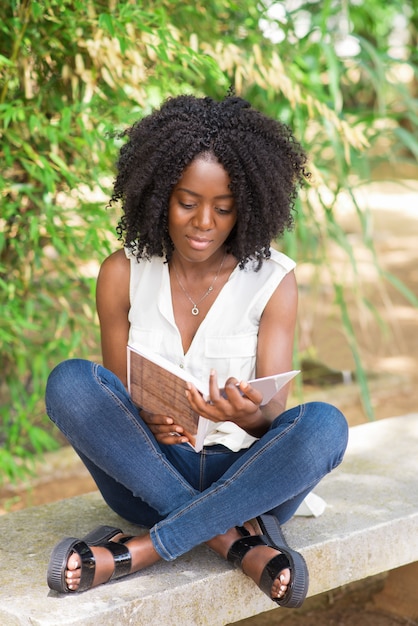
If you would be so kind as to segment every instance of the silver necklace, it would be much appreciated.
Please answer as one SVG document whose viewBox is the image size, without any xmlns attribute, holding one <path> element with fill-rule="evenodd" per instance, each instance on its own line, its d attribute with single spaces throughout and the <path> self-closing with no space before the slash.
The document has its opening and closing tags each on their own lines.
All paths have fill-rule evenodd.
<svg viewBox="0 0 418 626">
<path fill-rule="evenodd" d="M 197 316 L 200 312 L 197 305 L 201 303 L 213 290 L 216 282 L 224 264 L 226 256 L 226 251 L 219 267 L 216 275 L 212 283 L 207 290 L 203 296 L 196 302 L 194 301 L 186 290 L 181 282 L 175 266 L 174 262 L 172 262 L 172 266 L 178 283 L 184 293 L 193 306 L 191 310 L 192 315 Z"/>
</svg>

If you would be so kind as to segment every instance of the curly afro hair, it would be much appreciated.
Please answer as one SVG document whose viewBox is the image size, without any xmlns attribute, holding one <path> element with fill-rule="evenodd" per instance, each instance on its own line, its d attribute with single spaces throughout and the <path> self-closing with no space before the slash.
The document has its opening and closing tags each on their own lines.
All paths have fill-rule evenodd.
<svg viewBox="0 0 418 626">
<path fill-rule="evenodd" d="M 308 175 L 305 170 L 306 155 L 288 127 L 251 108 L 248 102 L 232 95 L 219 102 L 208 97 L 200 98 L 188 95 L 167 99 L 160 108 L 137 122 L 121 134 L 129 139 L 121 148 L 117 166 L 117 173 L 111 202 L 121 201 L 124 212 L 116 229 L 122 242 L 138 259 L 156 256 L 171 258 L 172 244 L 168 231 L 168 207 L 171 193 L 186 167 L 201 153 L 212 154 L 228 173 L 237 212 L 237 222 L 226 243 L 228 251 L 239 261 L 241 268 L 251 258 L 258 260 L 258 268 L 269 255 L 270 242 L 293 225 L 292 212 L 299 187 Z"/>
</svg>

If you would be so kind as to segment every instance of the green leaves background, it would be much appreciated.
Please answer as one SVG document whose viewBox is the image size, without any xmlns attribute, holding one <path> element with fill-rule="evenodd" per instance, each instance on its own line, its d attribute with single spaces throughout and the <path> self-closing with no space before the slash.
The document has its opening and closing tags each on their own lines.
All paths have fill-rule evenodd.
<svg viewBox="0 0 418 626">
<path fill-rule="evenodd" d="M 74 356 L 100 359 L 94 299 L 95 278 L 100 261 L 118 245 L 114 231 L 118 210 L 106 208 L 119 143 L 114 135 L 170 95 L 187 92 L 221 98 L 231 85 L 257 108 L 290 124 L 311 156 L 312 184 L 300 197 L 295 232 L 287 235 L 279 245 L 299 262 L 321 266 L 327 259 L 329 240 L 339 247 L 350 262 L 355 286 L 350 296 L 365 306 L 355 254 L 335 212 L 342 193 L 348 195 L 362 226 L 363 242 L 373 256 L 373 240 L 367 213 L 356 204 L 355 187 L 371 179 L 374 169 L 383 161 L 398 165 L 416 161 L 418 152 L 417 127 L 417 8 L 411 2 L 370 0 L 353 3 L 329 1 L 267 2 L 206 0 L 189 3 L 173 0 L 158 0 L 146 2 L 106 0 L 13 0 L 0 6 L 0 151 L 2 166 L 0 174 L 0 368 L 0 478 L 17 479 L 29 471 L 34 455 L 60 444 L 45 424 L 43 396 L 48 371 L 60 360 Z M 330 277 L 356 367 L 367 415 L 372 416 L 366 377 L 348 312 L 344 284 L 328 259 Z M 398 282 L 405 297 L 416 305 L 416 297 Z M 381 274 L 382 281 L 395 278 Z"/>
</svg>

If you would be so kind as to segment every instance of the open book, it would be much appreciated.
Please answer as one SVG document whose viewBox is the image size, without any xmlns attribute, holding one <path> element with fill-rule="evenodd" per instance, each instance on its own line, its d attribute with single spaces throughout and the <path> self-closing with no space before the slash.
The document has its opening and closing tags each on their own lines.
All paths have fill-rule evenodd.
<svg viewBox="0 0 418 626">
<path fill-rule="evenodd" d="M 214 422 L 198 415 L 190 406 L 185 393 L 187 389 L 187 382 L 192 383 L 205 398 L 209 398 L 209 381 L 201 381 L 175 364 L 146 348 L 134 348 L 128 345 L 127 354 L 128 389 L 132 399 L 135 404 L 147 411 L 172 417 L 175 423 L 182 426 L 193 448 L 197 451 L 201 450 L 207 433 L 214 428 Z M 251 386 L 260 391 L 263 397 L 262 405 L 267 404 L 274 395 L 286 384 L 299 373 L 299 369 L 280 374 L 248 381 Z"/>
</svg>

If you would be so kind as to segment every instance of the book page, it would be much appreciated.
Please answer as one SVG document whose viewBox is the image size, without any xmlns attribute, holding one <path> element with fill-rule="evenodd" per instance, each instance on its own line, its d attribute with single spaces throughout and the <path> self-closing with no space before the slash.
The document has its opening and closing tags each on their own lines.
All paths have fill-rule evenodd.
<svg viewBox="0 0 418 626">
<path fill-rule="evenodd" d="M 189 439 L 192 446 L 197 451 L 202 449 L 206 433 L 214 428 L 215 423 L 197 414 L 190 406 L 185 394 L 188 382 L 192 383 L 202 394 L 205 399 L 209 397 L 209 383 L 200 381 L 192 375 L 167 359 L 143 347 L 139 349 L 127 346 L 128 360 L 128 389 L 134 403 L 138 406 L 151 413 L 166 415 L 172 417 L 176 423 L 184 428 L 184 433 Z M 274 395 L 300 371 L 294 370 L 289 372 L 248 381 L 253 387 L 261 392 L 263 396 L 262 405 L 267 404 Z"/>
<path fill-rule="evenodd" d="M 261 404 L 262 407 L 269 402 L 277 392 L 298 374 L 301 370 L 293 370 L 288 372 L 248 381 L 251 386 L 260 391 L 263 397 Z"/>
</svg>

